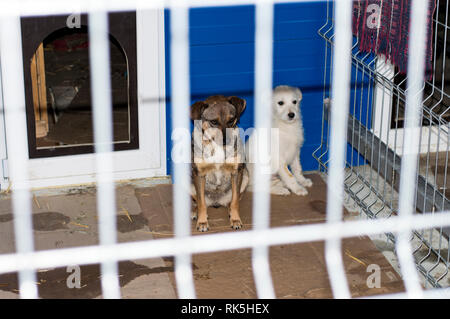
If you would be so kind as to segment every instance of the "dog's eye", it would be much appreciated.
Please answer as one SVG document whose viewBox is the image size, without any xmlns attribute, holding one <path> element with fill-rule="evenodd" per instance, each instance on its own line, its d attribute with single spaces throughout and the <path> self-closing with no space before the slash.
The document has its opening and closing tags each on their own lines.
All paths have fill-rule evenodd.
<svg viewBox="0 0 450 319">
<path fill-rule="evenodd" d="M 280 104 L 280 106 L 284 104 L 284 102 L 283 101 L 279 101 L 278 104 L 279 106 Z"/>
<path fill-rule="evenodd" d="M 213 125 L 216 126 L 220 123 L 216 120 L 213 120 L 209 122 Z"/>
<path fill-rule="evenodd" d="M 232 125 L 234 124 L 234 120 L 230 120 L 227 124 L 231 126 Z"/>
<path fill-rule="evenodd" d="M 293 102 L 293 104 L 297 104 L 297 100 L 293 100 L 292 104 Z"/>
</svg>

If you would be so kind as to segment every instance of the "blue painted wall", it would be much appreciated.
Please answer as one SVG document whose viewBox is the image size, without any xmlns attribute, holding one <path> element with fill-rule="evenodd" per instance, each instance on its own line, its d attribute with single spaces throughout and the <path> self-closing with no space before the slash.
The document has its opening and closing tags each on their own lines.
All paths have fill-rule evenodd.
<svg viewBox="0 0 450 319">
<path fill-rule="evenodd" d="M 254 86 L 254 30 L 255 14 L 253 6 L 235 6 L 233 7 L 198 8 L 190 9 L 190 66 L 191 96 L 192 102 L 203 99 L 213 94 L 234 95 L 247 99 L 247 108 L 238 125 L 245 129 L 253 126 L 254 112 L 253 90 Z M 316 33 L 326 20 L 326 3 L 317 3 L 285 4 L 275 4 L 274 41 L 273 86 L 284 84 L 300 87 L 303 92 L 302 110 L 305 134 L 305 141 L 302 151 L 301 161 L 304 170 L 316 170 L 319 166 L 311 154 L 320 144 L 322 120 L 323 81 L 325 46 L 325 41 Z M 168 173 L 170 174 L 171 130 L 170 41 L 170 11 L 166 10 L 165 15 L 167 126 Z"/>
</svg>

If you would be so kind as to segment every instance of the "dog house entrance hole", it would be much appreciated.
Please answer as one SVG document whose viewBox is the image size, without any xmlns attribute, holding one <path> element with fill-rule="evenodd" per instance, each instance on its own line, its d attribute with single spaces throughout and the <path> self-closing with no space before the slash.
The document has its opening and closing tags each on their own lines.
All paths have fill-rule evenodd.
<svg viewBox="0 0 450 319">
<path fill-rule="evenodd" d="M 24 61 L 30 69 L 25 68 L 25 75 L 28 79 L 27 117 L 29 130 L 29 149 L 30 157 L 42 157 L 88 153 L 92 153 L 94 144 L 92 98 L 89 53 L 89 38 L 87 25 L 83 25 L 79 28 L 56 28 L 42 39 L 27 61 L 27 50 L 30 46 L 24 45 Z M 135 48 L 129 52 L 113 34 L 109 33 L 110 59 L 110 71 L 113 123 L 113 141 L 115 150 L 138 148 L 137 137 L 137 118 L 135 66 L 130 70 L 130 63 L 136 63 Z M 38 18 L 43 25 L 61 25 L 54 19 L 44 20 Z M 25 25 L 25 30 L 30 25 L 38 26 L 40 21 L 33 21 Z"/>
</svg>

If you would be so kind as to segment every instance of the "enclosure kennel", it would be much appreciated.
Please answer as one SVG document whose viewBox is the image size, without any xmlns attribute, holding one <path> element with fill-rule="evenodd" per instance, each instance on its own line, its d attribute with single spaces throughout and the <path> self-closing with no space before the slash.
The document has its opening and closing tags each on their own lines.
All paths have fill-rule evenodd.
<svg viewBox="0 0 450 319">
<path fill-rule="evenodd" d="M 353 37 L 350 107 L 347 124 L 347 141 L 350 146 L 347 150 L 345 183 L 344 188 L 348 195 L 355 201 L 361 212 L 371 219 L 382 219 L 397 215 L 399 208 L 398 192 L 400 187 L 405 116 L 405 110 L 408 75 L 405 75 L 383 55 L 361 49 L 358 34 Z M 432 22 L 431 44 L 432 48 L 432 70 L 421 86 L 423 97 L 420 110 L 419 145 L 415 151 L 420 155 L 417 161 L 418 168 L 415 180 L 414 206 L 417 213 L 437 213 L 450 209 L 449 194 L 450 181 L 447 177 L 449 166 L 450 70 L 450 42 L 448 36 L 449 25 L 449 0 L 437 0 Z M 436 287 L 446 287 L 450 285 L 448 276 L 450 263 L 449 243 L 450 227 L 440 227 L 439 228 L 414 231 L 411 240 L 416 266 L 426 280 L 425 285 Z M 330 93 L 326 88 L 332 75 L 332 55 L 335 39 L 333 11 L 333 3 L 328 1 L 328 16 L 326 24 L 318 31 L 326 42 L 325 64 L 328 70 L 324 73 L 324 116 L 321 145 L 314 154 L 319 163 L 321 171 L 327 172 L 329 165 L 329 121 Z M 394 233 L 386 233 L 388 240 L 395 243 Z M 355 1 L 357 6 L 365 1 Z M 373 41 L 382 41 L 377 38 Z"/>
<path fill-rule="evenodd" d="M 179 298 L 192 298 L 196 297 L 191 266 L 191 254 L 246 248 L 252 248 L 252 266 L 258 298 L 275 298 L 268 257 L 268 246 L 325 240 L 325 260 L 334 297 L 345 298 L 351 297 L 342 261 L 341 238 L 384 233 L 396 244 L 406 290 L 401 296 L 417 297 L 428 296 L 449 296 L 450 289 L 421 290 L 410 250 L 410 233 L 414 228 L 415 257 L 425 249 L 425 254 L 416 264 L 432 285 L 440 288 L 448 271 L 448 237 L 449 215 L 443 212 L 448 210 L 446 194 L 448 158 L 448 128 L 444 98 L 449 97 L 445 85 L 445 76 L 448 20 L 446 12 L 444 24 L 436 14 L 435 25 L 444 28 L 443 50 L 435 41 L 435 65 L 443 55 L 443 70 L 435 73 L 432 81 L 425 82 L 431 87 L 430 105 L 414 98 L 421 88 L 416 85 L 422 73 L 424 44 L 424 1 L 412 0 L 411 15 L 417 22 L 412 24 L 411 59 L 419 62 L 409 69 L 408 78 L 403 80 L 391 67 L 369 53 L 358 52 L 357 42 L 351 47 L 351 0 L 341 0 L 328 4 L 328 20 L 318 33 L 326 40 L 325 64 L 332 65 L 324 74 L 324 96 L 322 144 L 315 153 L 321 170 L 329 174 L 328 181 L 327 223 L 321 224 L 299 225 L 269 229 L 270 214 L 269 177 L 260 173 L 261 165 L 256 163 L 256 182 L 263 190 L 253 195 L 253 230 L 248 231 L 190 236 L 190 197 L 186 190 L 190 182 L 190 164 L 175 162 L 173 171 L 174 189 L 173 201 L 175 238 L 125 243 L 116 243 L 114 182 L 112 176 L 112 119 L 109 73 L 107 12 L 164 8 L 165 1 L 77 1 L 78 11 L 88 12 L 93 91 L 93 116 L 95 144 L 95 178 L 97 182 L 100 245 L 93 246 L 35 251 L 33 245 L 30 191 L 27 167 L 28 163 L 24 80 L 22 71 L 20 17 L 53 14 L 73 14 L 69 1 L 39 0 L 8 3 L 1 11 L 0 44 L 2 64 L 2 80 L 5 118 L 11 129 L 7 139 L 10 177 L 14 182 L 12 195 L 15 233 L 17 245 L 16 253 L 0 255 L 0 273 L 19 272 L 20 293 L 22 298 L 38 298 L 35 275 L 37 269 L 70 265 L 101 263 L 101 282 L 104 298 L 120 298 L 117 261 L 175 255 L 174 266 Z M 172 127 L 190 131 L 189 111 L 186 105 L 190 105 L 189 68 L 189 7 L 215 6 L 243 4 L 234 0 L 204 1 L 171 1 L 171 70 L 172 92 Z M 270 100 L 266 98 L 272 90 L 273 36 L 273 0 L 246 1 L 255 5 L 255 105 L 255 129 L 270 127 Z M 421 110 L 425 125 L 418 128 L 429 141 L 435 141 L 436 149 L 428 141 L 425 162 L 435 161 L 433 176 L 426 165 L 425 172 L 414 176 L 418 150 L 399 141 L 412 137 L 404 134 L 417 117 L 416 110 Z M 343 187 L 370 220 L 342 221 Z M 403 107 L 407 116 L 412 110 L 413 120 L 406 116 L 403 130 L 401 120 Z M 422 214 L 414 214 L 408 205 L 413 204 Z M 437 256 L 430 266 L 431 255 Z M 446 161 L 440 163 L 443 152 Z M 449 12 L 447 0 L 444 11 Z M 348 169 L 344 177 L 343 165 Z M 431 101 L 437 96 L 439 103 Z M 441 138 L 446 146 L 441 148 Z M 347 162 L 344 155 L 347 148 Z M 438 58 L 437 51 L 443 52 Z"/>
</svg>

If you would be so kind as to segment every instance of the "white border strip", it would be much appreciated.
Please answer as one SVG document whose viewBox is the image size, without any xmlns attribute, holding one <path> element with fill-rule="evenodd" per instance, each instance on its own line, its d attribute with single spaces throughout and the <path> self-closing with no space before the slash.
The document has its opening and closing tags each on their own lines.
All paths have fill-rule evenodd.
<svg viewBox="0 0 450 319">
<path fill-rule="evenodd" d="M 14 230 L 17 253 L 28 253 L 34 251 L 34 242 L 32 224 L 32 212 L 30 188 L 28 181 L 28 156 L 27 123 L 25 114 L 25 96 L 22 55 L 22 41 L 20 19 L 18 15 L 0 18 L 0 45 L 2 66 L 2 71 L 5 117 L 5 121 L 9 133 L 7 134 L 9 173 L 11 179 L 14 183 L 12 197 L 12 204 L 14 216 Z M 36 283 L 36 276 L 33 270 L 22 270 L 19 274 L 19 289 L 21 298 L 37 298 L 38 294 Z M 29 263 L 27 259 L 22 262 Z"/>
</svg>

